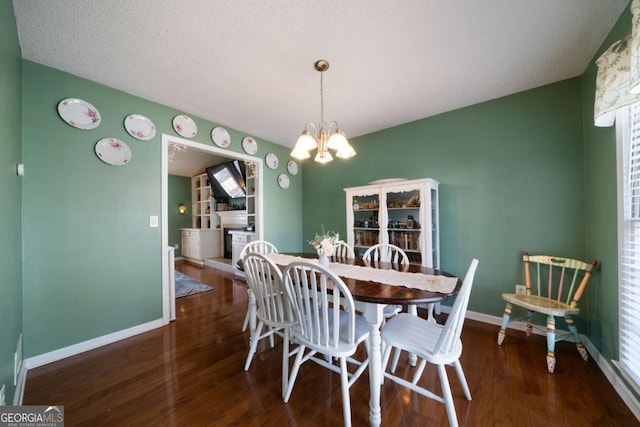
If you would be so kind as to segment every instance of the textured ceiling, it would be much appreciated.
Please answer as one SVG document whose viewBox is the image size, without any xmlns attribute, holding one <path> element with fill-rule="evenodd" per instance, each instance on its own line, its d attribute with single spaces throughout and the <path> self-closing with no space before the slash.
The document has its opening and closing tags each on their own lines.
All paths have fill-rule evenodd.
<svg viewBox="0 0 640 427">
<path fill-rule="evenodd" d="M 350 138 L 582 74 L 629 0 L 458 0 L 444 1 L 422 0 L 187 0 L 13 0 L 23 57 L 127 92 L 285 146 L 293 146 L 306 121 L 320 119 L 319 74 L 312 67 L 316 59 L 328 59 L 332 67 L 324 74 L 325 120 L 337 120 Z"/>
</svg>

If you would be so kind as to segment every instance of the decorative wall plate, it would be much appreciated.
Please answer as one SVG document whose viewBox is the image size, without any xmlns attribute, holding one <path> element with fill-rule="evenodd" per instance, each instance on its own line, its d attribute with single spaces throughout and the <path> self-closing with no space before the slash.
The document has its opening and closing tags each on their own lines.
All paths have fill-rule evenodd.
<svg viewBox="0 0 640 427">
<path fill-rule="evenodd" d="M 290 183 L 289 176 L 283 173 L 284 174 L 280 174 L 277 179 L 278 184 L 282 189 L 286 189 L 289 187 Z"/>
<path fill-rule="evenodd" d="M 248 136 L 242 139 L 242 147 L 245 152 L 252 155 L 256 153 L 258 150 L 258 145 L 256 141 L 251 137 Z"/>
<path fill-rule="evenodd" d="M 156 128 L 154 124 L 150 119 L 143 115 L 139 114 L 131 114 L 125 118 L 124 124 L 125 128 L 129 134 L 133 137 L 137 139 L 146 141 L 152 139 L 156 134 Z"/>
<path fill-rule="evenodd" d="M 228 147 L 231 143 L 231 138 L 228 132 L 225 128 L 221 127 L 215 127 L 211 132 L 211 137 L 213 142 L 218 146 L 223 148 Z"/>
<path fill-rule="evenodd" d="M 105 163 L 115 166 L 121 166 L 129 163 L 132 157 L 131 151 L 127 144 L 115 138 L 103 138 L 96 143 L 95 148 L 96 155 Z"/>
<path fill-rule="evenodd" d="M 173 122 L 173 127 L 176 132 L 181 136 L 187 138 L 191 138 L 196 136 L 197 132 L 197 126 L 193 120 L 189 117 L 185 115 L 179 115 L 174 117 Z"/>
<path fill-rule="evenodd" d="M 76 128 L 86 130 L 90 130 L 98 127 L 101 121 L 101 117 L 99 111 L 91 104 L 81 99 L 73 98 L 68 98 L 61 101 L 58 105 L 57 109 L 60 116 L 66 123 Z"/>
<path fill-rule="evenodd" d="M 297 175 L 298 171 L 298 164 L 293 160 L 289 160 L 287 163 L 287 171 L 292 175 Z"/>
<path fill-rule="evenodd" d="M 279 160 L 276 154 L 272 153 L 268 153 L 265 157 L 265 161 L 267 166 L 271 169 L 277 169 L 279 162 Z"/>
</svg>

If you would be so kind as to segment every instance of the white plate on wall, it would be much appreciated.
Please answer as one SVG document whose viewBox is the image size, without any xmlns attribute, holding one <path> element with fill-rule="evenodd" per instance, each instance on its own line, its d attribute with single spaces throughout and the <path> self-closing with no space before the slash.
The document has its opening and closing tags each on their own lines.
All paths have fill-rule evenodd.
<svg viewBox="0 0 640 427">
<path fill-rule="evenodd" d="M 128 164 L 132 157 L 131 151 L 127 144 L 115 138 L 103 138 L 96 143 L 95 148 L 96 156 L 105 163 L 115 166 L 120 166 Z"/>
<path fill-rule="evenodd" d="M 289 188 L 290 182 L 289 178 L 285 173 L 281 174 L 277 177 L 277 182 L 279 186 L 283 189 L 285 189 Z"/>
<path fill-rule="evenodd" d="M 265 157 L 265 161 L 267 166 L 271 169 L 277 169 L 277 168 L 279 164 L 279 160 L 276 154 L 272 153 L 268 153 Z"/>
<path fill-rule="evenodd" d="M 78 129 L 89 130 L 97 128 L 100 124 L 101 118 L 99 111 L 91 104 L 81 99 L 73 98 L 68 98 L 61 101 L 58 105 L 57 109 L 60 116 L 66 123 Z"/>
<path fill-rule="evenodd" d="M 242 147 L 245 152 L 252 155 L 257 153 L 258 149 L 258 145 L 256 140 L 251 137 L 248 136 L 242 139 Z"/>
<path fill-rule="evenodd" d="M 297 175 L 298 173 L 298 164 L 293 160 L 289 160 L 287 163 L 287 171 L 292 175 Z"/>
<path fill-rule="evenodd" d="M 228 147 L 231 143 L 231 139 L 230 135 L 226 129 L 222 127 L 215 127 L 211 132 L 211 137 L 213 142 L 218 146 L 223 148 Z"/>
<path fill-rule="evenodd" d="M 143 115 L 139 114 L 131 114 L 125 118 L 124 124 L 125 128 L 129 134 L 133 137 L 137 139 L 146 141 L 152 139 L 156 134 L 156 128 L 154 124 L 150 119 Z"/>
<path fill-rule="evenodd" d="M 173 122 L 173 127 L 176 132 L 181 136 L 187 138 L 191 138 L 196 136 L 197 132 L 197 126 L 193 120 L 189 117 L 185 115 L 179 115 L 174 117 Z"/>
</svg>

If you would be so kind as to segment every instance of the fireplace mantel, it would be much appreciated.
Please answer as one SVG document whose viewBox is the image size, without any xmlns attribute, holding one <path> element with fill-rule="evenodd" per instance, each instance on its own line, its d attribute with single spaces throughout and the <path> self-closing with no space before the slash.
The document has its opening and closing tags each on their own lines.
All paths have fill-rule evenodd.
<svg viewBox="0 0 640 427">
<path fill-rule="evenodd" d="M 220 223 L 221 228 L 227 228 L 230 226 L 247 226 L 247 210 L 233 210 L 231 211 L 216 211 L 216 213 L 220 218 Z"/>
</svg>

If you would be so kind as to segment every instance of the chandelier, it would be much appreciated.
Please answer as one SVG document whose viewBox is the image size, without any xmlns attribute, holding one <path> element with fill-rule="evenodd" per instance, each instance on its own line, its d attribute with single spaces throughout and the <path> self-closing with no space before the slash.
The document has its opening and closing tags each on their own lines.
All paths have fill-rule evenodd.
<svg viewBox="0 0 640 427">
<path fill-rule="evenodd" d="M 355 156 L 356 153 L 347 140 L 345 134 L 340 130 L 336 121 L 332 121 L 327 124 L 324 120 L 324 113 L 323 72 L 329 68 L 329 62 L 325 60 L 317 60 L 314 65 L 315 69 L 320 72 L 320 121 L 317 125 L 312 122 L 307 122 L 302 134 L 298 139 L 291 156 L 297 159 L 303 160 L 310 157 L 309 151 L 317 148 L 318 150 L 314 160 L 320 163 L 326 163 L 333 160 L 332 153 L 328 150 L 335 150 L 335 156 L 341 158 L 349 158 Z"/>
</svg>

